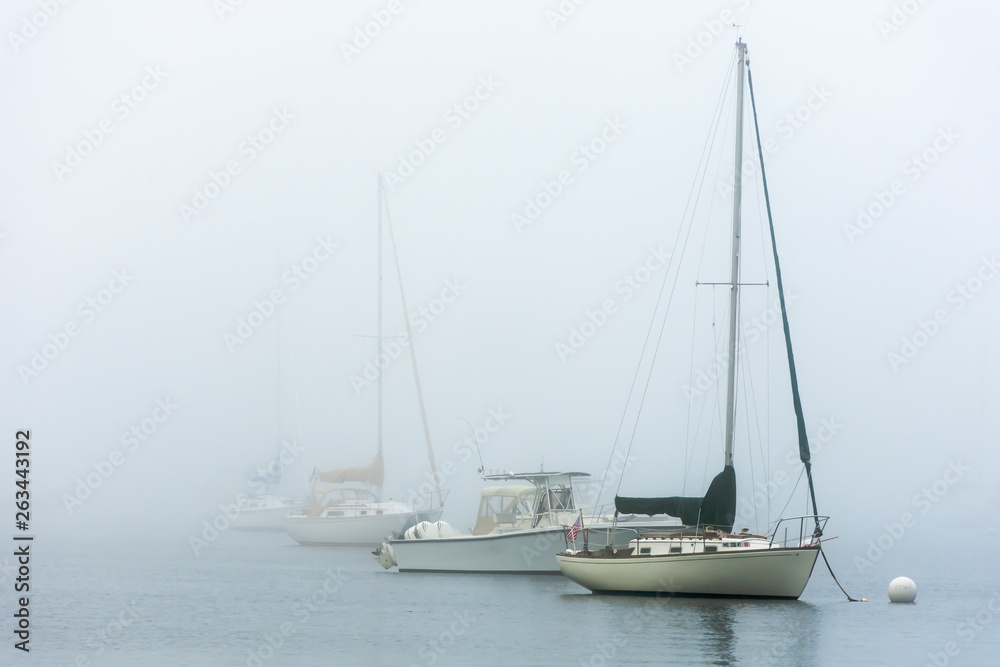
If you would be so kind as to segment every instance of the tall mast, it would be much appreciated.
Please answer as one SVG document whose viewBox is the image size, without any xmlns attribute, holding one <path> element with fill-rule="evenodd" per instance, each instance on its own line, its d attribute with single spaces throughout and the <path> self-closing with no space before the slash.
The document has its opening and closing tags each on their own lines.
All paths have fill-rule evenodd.
<svg viewBox="0 0 1000 667">
<path fill-rule="evenodd" d="M 732 466 L 736 394 L 737 345 L 740 266 L 741 210 L 743 126 L 743 108 L 746 50 L 746 44 L 739 40 L 736 45 L 738 62 L 737 73 L 734 173 L 732 226 L 733 230 L 731 280 L 728 373 L 725 438 L 725 466 Z"/>
<path fill-rule="evenodd" d="M 419 409 L 421 417 L 428 457 L 439 502 L 443 504 L 444 499 L 440 486 L 440 478 L 436 464 L 422 393 L 416 358 L 414 339 L 410 324 L 410 319 L 407 307 L 405 294 L 394 236 L 391 218 L 388 214 L 388 207 L 387 202 L 383 202 L 386 207 L 387 221 L 388 228 L 402 306 L 405 331 L 409 343 L 411 364 L 415 383 Z"/>
<path fill-rule="evenodd" d="M 383 279 L 382 266 L 382 235 L 383 221 L 382 217 L 383 209 L 383 183 L 381 172 L 377 172 L 378 190 L 378 231 L 377 235 L 378 241 L 378 251 L 377 268 L 378 272 L 377 319 L 377 349 L 376 364 L 380 365 L 378 356 L 382 354 L 382 283 Z M 382 454 L 383 443 L 382 432 L 383 425 L 382 412 L 382 372 L 380 371 L 377 378 L 377 446 L 378 456 Z"/>
</svg>

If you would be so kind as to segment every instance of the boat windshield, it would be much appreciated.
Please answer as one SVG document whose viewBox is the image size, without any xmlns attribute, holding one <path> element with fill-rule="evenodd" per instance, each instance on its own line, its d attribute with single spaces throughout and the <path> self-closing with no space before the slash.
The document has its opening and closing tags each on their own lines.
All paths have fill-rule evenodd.
<svg viewBox="0 0 1000 667">
<path fill-rule="evenodd" d="M 500 524 L 513 524 L 520 519 L 531 517 L 531 508 L 534 498 L 534 489 L 521 489 L 513 487 L 507 487 L 490 494 L 487 490 L 483 491 L 476 523 L 473 529 L 473 535 L 481 535 L 490 533 Z"/>
<path fill-rule="evenodd" d="M 574 510 L 575 506 L 572 489 L 568 487 L 559 487 L 546 491 L 542 491 L 539 495 L 535 511 L 536 515 L 546 514 L 549 510 L 556 511 Z"/>
</svg>

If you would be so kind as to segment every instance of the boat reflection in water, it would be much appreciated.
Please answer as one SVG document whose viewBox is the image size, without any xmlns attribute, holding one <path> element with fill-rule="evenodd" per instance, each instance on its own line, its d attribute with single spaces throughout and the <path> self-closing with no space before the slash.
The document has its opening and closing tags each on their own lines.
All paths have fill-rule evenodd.
<svg viewBox="0 0 1000 667">
<path fill-rule="evenodd" d="M 656 650 L 662 653 L 661 665 L 819 665 L 820 610 L 812 604 L 800 600 L 777 603 L 767 600 L 678 597 L 664 593 L 644 596 L 607 596 L 599 599 L 603 622 L 599 637 L 581 644 L 594 653 L 579 655 L 579 664 L 628 664 L 631 655 L 652 655 Z M 561 594 L 561 601 L 569 605 L 571 615 L 591 613 L 594 608 L 593 596 L 582 592 Z M 574 611 L 576 604 L 588 605 L 587 610 Z"/>
</svg>

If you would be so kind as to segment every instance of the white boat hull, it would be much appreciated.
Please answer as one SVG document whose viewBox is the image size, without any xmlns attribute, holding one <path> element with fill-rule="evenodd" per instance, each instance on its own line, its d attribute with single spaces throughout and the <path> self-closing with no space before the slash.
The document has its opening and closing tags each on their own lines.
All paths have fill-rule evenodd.
<svg viewBox="0 0 1000 667">
<path fill-rule="evenodd" d="M 731 597 L 798 599 L 807 584 L 819 553 L 818 546 L 739 551 L 608 558 L 563 554 L 555 557 L 564 576 L 596 593 L 654 594 L 708 597 L 716 596 Z"/>
<path fill-rule="evenodd" d="M 441 507 L 432 510 L 390 513 L 375 515 L 336 517 L 309 517 L 302 514 L 288 514 L 283 519 L 282 528 L 291 538 L 303 545 L 356 546 L 379 546 L 388 536 L 397 534 L 409 526 L 422 521 L 437 521 L 443 513 Z"/>
<path fill-rule="evenodd" d="M 232 523 L 231 527 L 236 530 L 259 531 L 283 531 L 283 518 L 296 508 L 290 507 L 276 507 L 278 508 L 254 509 L 243 509 Z"/>
<path fill-rule="evenodd" d="M 454 572 L 507 574 L 518 573 L 559 574 L 559 567 L 556 561 L 556 554 L 565 551 L 568 546 L 563 525 L 495 534 L 428 539 L 398 539 L 389 541 L 399 572 Z M 595 530 L 588 538 L 592 544 L 604 546 L 607 532 Z M 630 535 L 619 532 L 626 545 Z"/>
</svg>

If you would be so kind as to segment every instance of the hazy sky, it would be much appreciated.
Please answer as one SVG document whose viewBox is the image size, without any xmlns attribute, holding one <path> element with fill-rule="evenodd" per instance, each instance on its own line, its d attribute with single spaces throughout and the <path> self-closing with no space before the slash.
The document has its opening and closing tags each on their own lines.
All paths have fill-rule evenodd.
<svg viewBox="0 0 1000 667">
<path fill-rule="evenodd" d="M 95 528 L 123 521 L 167 526 L 181 540 L 242 490 L 246 475 L 294 437 L 307 449 L 288 476 L 291 492 L 308 469 L 363 465 L 375 452 L 375 388 L 351 382 L 374 356 L 376 316 L 376 171 L 383 170 L 435 452 L 455 466 L 445 518 L 463 528 L 471 524 L 478 490 L 477 463 L 455 445 L 472 428 L 505 422 L 480 445 L 487 468 L 604 471 L 663 277 L 655 258 L 673 248 L 736 36 L 732 22 L 742 23 L 754 75 L 761 132 L 769 146 L 768 175 L 807 426 L 822 447 L 814 459 L 820 510 L 833 516 L 832 531 L 862 545 L 907 511 L 943 522 L 981 507 L 990 522 L 998 509 L 997 398 L 1000 231 L 996 223 L 998 60 L 993 42 L 998 11 L 992 3 L 842 2 L 406 2 L 18 2 L 4 4 L 0 253 L 3 433 L 32 429 L 37 522 Z M 621 492 L 666 495 L 681 491 L 688 380 L 713 364 L 712 344 L 692 358 L 690 304 L 669 313 L 681 323 L 667 328 Z M 428 467 L 406 349 L 385 371 L 386 491 L 398 499 L 421 484 Z M 795 446 L 777 328 L 771 330 L 771 476 Z M 116 450 L 121 464 L 71 516 L 62 499 Z M 386 254 L 384 334 L 404 331 L 395 271 Z M 700 494 L 722 462 L 719 448 L 699 450 L 685 490 Z M 559 346 L 609 299 L 614 311 L 572 355 Z M 915 498 L 954 465 L 970 468 L 950 475 L 925 513 Z M 620 284 L 643 266 L 653 270 L 638 290 Z M 727 214 L 725 193 L 707 192 L 714 214 Z M 741 470 L 739 499 L 752 495 L 754 479 Z M 744 318 L 765 312 L 770 296 L 748 305 Z M 701 280 L 725 280 L 726 258 L 718 270 L 699 273 Z M 122 436 L 148 419 L 144 442 Z"/>
</svg>

